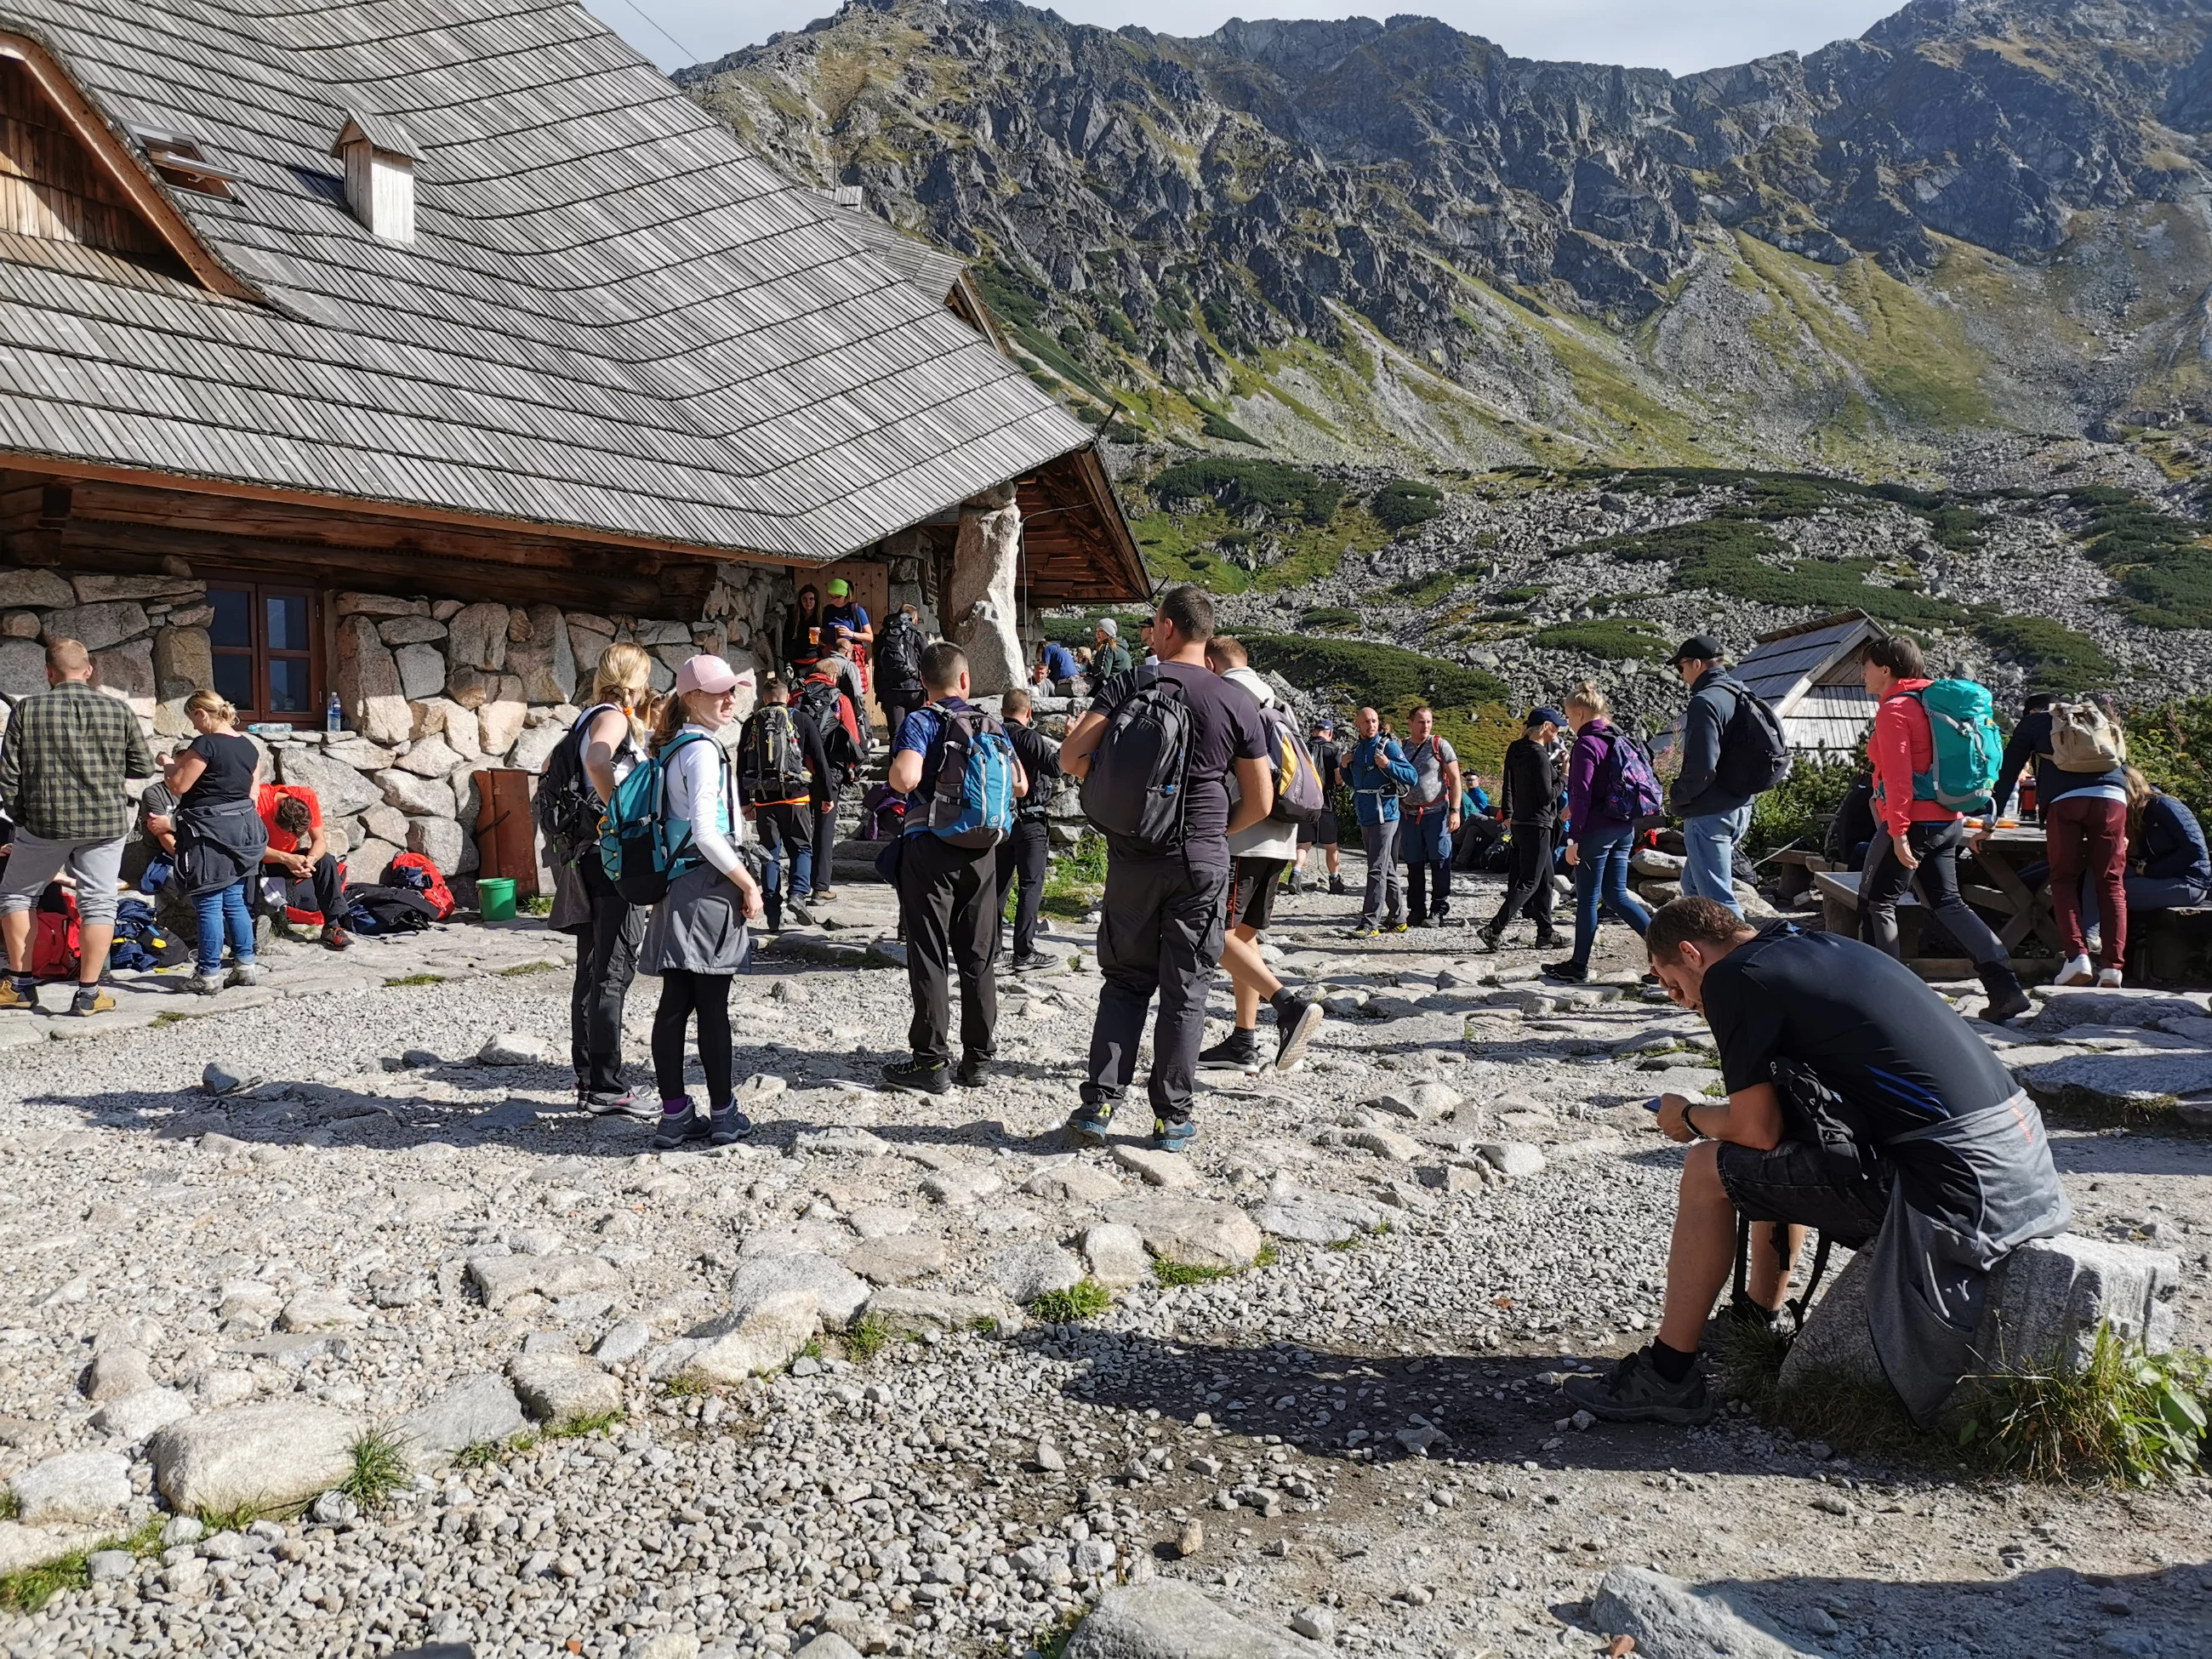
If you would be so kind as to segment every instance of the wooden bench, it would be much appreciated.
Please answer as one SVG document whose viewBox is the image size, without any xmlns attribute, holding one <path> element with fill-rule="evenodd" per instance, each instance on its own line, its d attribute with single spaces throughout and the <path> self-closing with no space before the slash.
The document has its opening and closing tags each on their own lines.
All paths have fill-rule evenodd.
<svg viewBox="0 0 2212 1659">
<path fill-rule="evenodd" d="M 1974 978 L 1974 965 L 1968 957 L 1925 956 L 1919 950 L 1922 932 L 1931 913 L 1910 888 L 1897 902 L 1899 941 L 1907 964 L 1923 978 L 1946 981 Z M 1856 938 L 1862 872 L 1826 869 L 1814 873 L 1813 883 L 1822 898 L 1824 930 Z M 2025 981 L 2049 979 L 2059 964 L 2048 957 L 2014 957 L 2009 965 Z M 1962 883 L 1960 894 L 1971 903 L 2001 910 L 2005 908 L 1995 890 Z"/>
<path fill-rule="evenodd" d="M 1786 902 L 1794 902 L 1813 889 L 1817 874 L 1839 868 L 1820 854 L 1806 848 L 1791 848 L 1771 855 L 1759 863 L 1771 872 L 1770 884 L 1778 898 Z"/>
</svg>

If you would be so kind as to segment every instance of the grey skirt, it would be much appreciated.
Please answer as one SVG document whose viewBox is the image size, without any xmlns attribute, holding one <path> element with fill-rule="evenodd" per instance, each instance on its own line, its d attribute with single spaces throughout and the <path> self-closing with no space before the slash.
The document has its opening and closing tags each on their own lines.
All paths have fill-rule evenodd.
<svg viewBox="0 0 2212 1659">
<path fill-rule="evenodd" d="M 678 877 L 662 900 L 653 907 L 639 954 L 639 970 L 653 976 L 672 969 L 708 975 L 734 975 L 745 969 L 752 945 L 744 915 L 743 896 L 737 886 L 712 866 L 702 864 Z"/>
</svg>

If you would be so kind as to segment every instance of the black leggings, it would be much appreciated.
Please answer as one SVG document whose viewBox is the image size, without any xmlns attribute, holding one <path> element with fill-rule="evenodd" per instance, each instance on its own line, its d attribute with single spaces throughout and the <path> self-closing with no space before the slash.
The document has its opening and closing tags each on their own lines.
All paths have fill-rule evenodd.
<svg viewBox="0 0 2212 1659">
<path fill-rule="evenodd" d="M 684 1099 L 686 1094 L 684 1073 L 685 1030 L 692 1014 L 697 1015 L 699 1056 L 708 1086 L 710 1108 L 727 1105 L 732 1098 L 732 1042 L 727 1002 L 733 975 L 698 974 L 673 968 L 663 970 L 661 995 L 654 1017 L 651 1044 L 657 1090 L 663 1102 Z"/>
</svg>

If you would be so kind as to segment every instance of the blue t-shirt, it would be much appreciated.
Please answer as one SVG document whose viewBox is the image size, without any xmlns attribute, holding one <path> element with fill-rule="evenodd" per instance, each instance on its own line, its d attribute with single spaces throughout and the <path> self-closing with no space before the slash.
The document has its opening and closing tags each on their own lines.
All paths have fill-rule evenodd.
<svg viewBox="0 0 2212 1659">
<path fill-rule="evenodd" d="M 840 637 L 840 629 L 857 634 L 871 628 L 869 616 L 864 607 L 854 602 L 830 605 L 822 614 L 823 641 L 825 648 L 834 647 Z"/>
<path fill-rule="evenodd" d="M 940 708 L 967 712 L 974 706 L 957 696 L 950 696 L 908 714 L 902 721 L 893 744 L 893 760 L 902 752 L 916 752 L 922 756 L 922 770 L 917 787 L 909 796 L 904 833 L 910 835 L 927 830 L 927 803 L 933 792 L 943 757 L 941 740 L 945 723 Z"/>
<path fill-rule="evenodd" d="M 1056 682 L 1075 678 L 1082 672 L 1072 653 L 1065 647 L 1056 642 L 1047 642 L 1043 651 L 1043 660 L 1051 678 Z"/>
</svg>

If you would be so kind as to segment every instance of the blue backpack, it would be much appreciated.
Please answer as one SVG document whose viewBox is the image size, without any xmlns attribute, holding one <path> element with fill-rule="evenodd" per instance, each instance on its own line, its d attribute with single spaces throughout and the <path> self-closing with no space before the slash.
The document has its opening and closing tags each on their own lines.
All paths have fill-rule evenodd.
<svg viewBox="0 0 2212 1659">
<path fill-rule="evenodd" d="M 942 704 L 931 705 L 942 721 L 939 739 L 940 757 L 934 785 L 923 813 L 908 812 L 906 834 L 927 831 L 953 845 L 975 849 L 994 848 L 1011 833 L 1014 821 L 1016 757 L 1012 744 L 998 723 L 977 709 L 954 710 Z"/>
<path fill-rule="evenodd" d="M 1664 799 L 1647 753 L 1634 738 L 1619 732 L 1609 733 L 1609 750 L 1593 781 L 1592 794 L 1601 817 L 1632 823 L 1660 814 Z"/>
<path fill-rule="evenodd" d="M 659 754 L 637 765 L 619 784 L 601 822 L 599 848 L 603 871 L 623 898 L 633 904 L 652 904 L 664 897 L 674 878 L 699 862 L 689 821 L 671 817 L 667 811 L 666 785 L 668 763 L 686 743 L 710 741 L 702 732 L 680 734 Z M 726 799 L 728 759 L 721 757 Z"/>
</svg>

